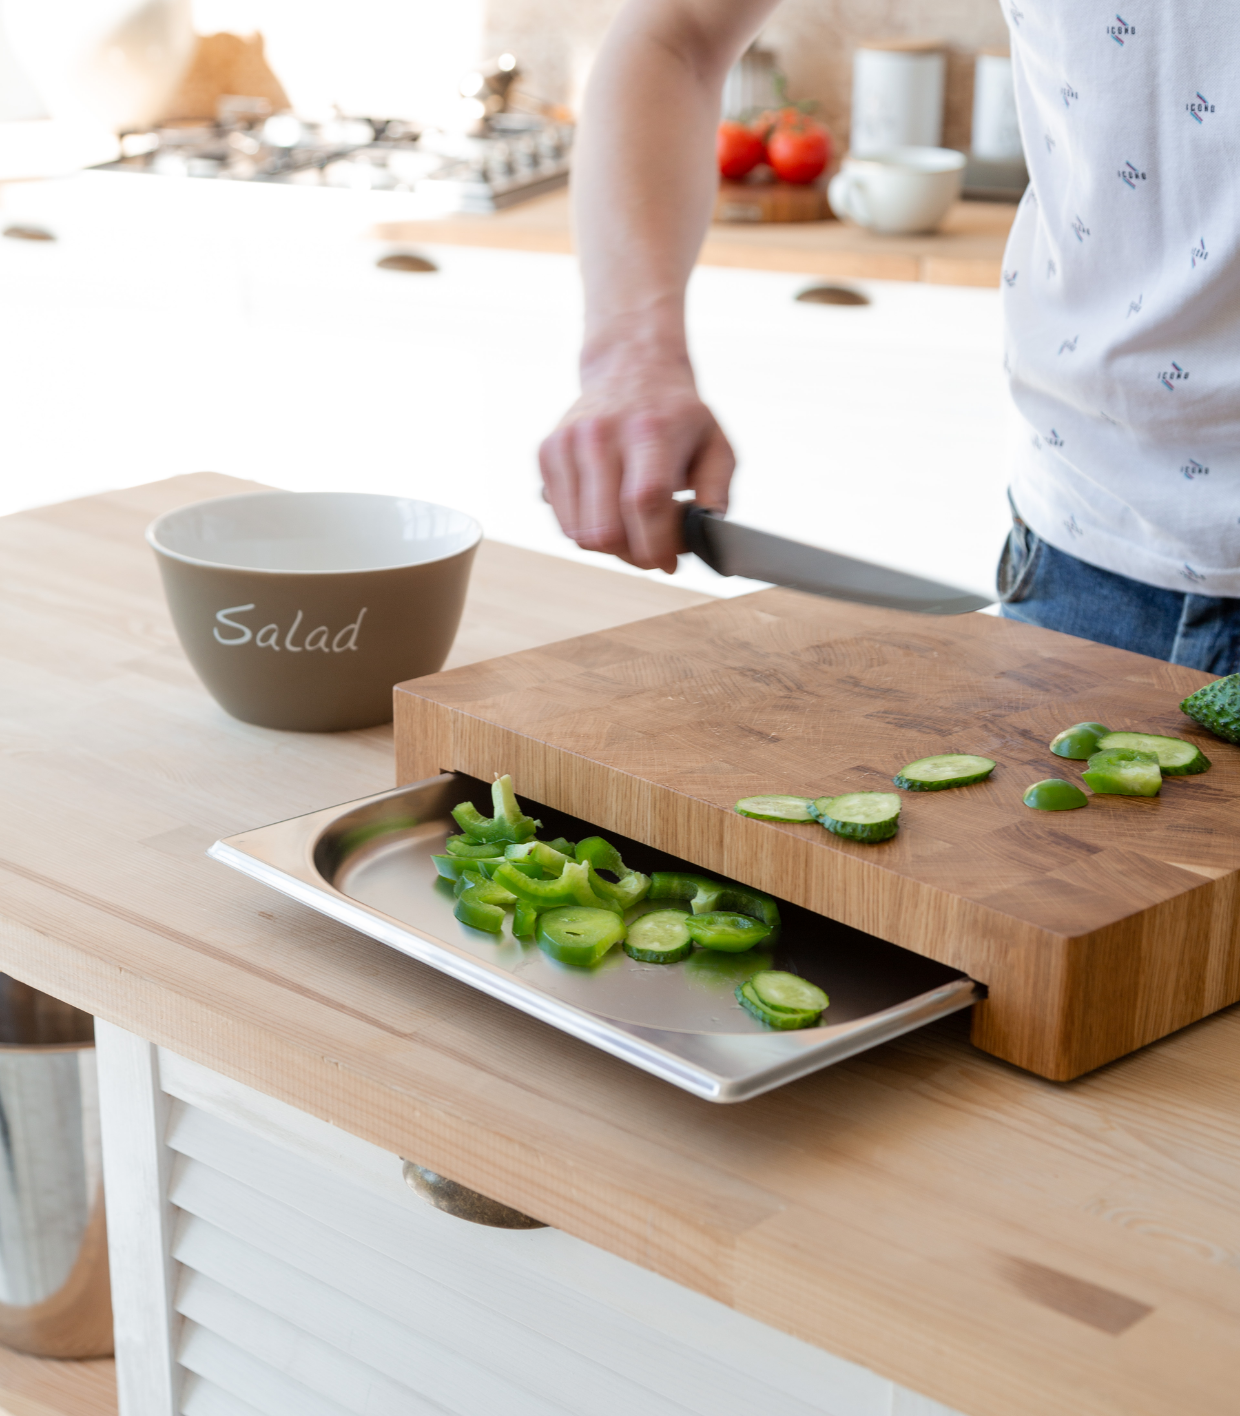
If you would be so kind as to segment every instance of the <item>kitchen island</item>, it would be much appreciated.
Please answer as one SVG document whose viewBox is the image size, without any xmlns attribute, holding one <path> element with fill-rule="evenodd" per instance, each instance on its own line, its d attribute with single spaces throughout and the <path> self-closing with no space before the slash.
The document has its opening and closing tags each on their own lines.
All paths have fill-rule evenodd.
<svg viewBox="0 0 1240 1416">
<path fill-rule="evenodd" d="M 1240 1134 L 1240 1010 L 1230 1009 L 1070 1085 L 1048 1084 L 971 1049 L 965 1020 L 949 1020 L 745 1104 L 719 1108 L 680 1092 L 215 865 L 203 853 L 215 838 L 392 786 L 391 730 L 316 737 L 251 728 L 225 717 L 193 677 L 173 635 L 142 529 L 161 510 L 248 485 L 203 474 L 23 513 L 0 522 L 6 602 L 0 969 L 97 1015 L 122 1416 L 384 1413 L 793 1413 L 872 1416 L 1030 1416 L 1231 1416 L 1240 1361 Z M 691 605 L 700 596 L 489 542 L 483 544 L 453 665 Z M 551 1225 L 531 1231 L 484 1230 L 425 1207 L 401 1181 L 405 1157 Z"/>
</svg>

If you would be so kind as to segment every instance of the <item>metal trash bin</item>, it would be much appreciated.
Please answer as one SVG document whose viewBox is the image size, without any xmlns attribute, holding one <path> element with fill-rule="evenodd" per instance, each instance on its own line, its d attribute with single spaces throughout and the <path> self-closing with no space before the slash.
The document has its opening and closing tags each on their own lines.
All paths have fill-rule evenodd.
<svg viewBox="0 0 1240 1416">
<path fill-rule="evenodd" d="M 39 1356 L 67 1358 L 101 1357 L 114 1351 L 102 1181 L 99 1114 L 93 1020 L 89 1014 L 0 973 L 0 1344 Z"/>
</svg>

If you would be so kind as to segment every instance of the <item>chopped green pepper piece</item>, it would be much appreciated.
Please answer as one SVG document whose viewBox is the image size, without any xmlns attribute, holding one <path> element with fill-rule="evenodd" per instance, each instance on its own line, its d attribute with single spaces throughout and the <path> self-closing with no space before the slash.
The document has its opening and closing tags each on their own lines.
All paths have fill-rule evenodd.
<svg viewBox="0 0 1240 1416">
<path fill-rule="evenodd" d="M 586 862 L 590 867 L 590 884 L 596 895 L 610 902 L 612 906 L 624 912 L 645 898 L 650 886 L 650 877 L 626 866 L 615 847 L 603 838 L 596 835 L 579 842 L 575 848 L 576 860 Z M 598 873 L 604 870 L 617 876 L 619 880 L 615 883 L 603 879 Z"/>
<path fill-rule="evenodd" d="M 1050 743 L 1050 751 L 1060 757 L 1077 760 L 1087 759 L 1098 750 L 1099 740 L 1111 731 L 1099 722 L 1081 722 L 1060 732 Z"/>
<path fill-rule="evenodd" d="M 708 914 L 717 910 L 733 911 L 761 921 L 776 932 L 780 924 L 778 905 L 772 897 L 760 891 L 738 884 L 714 880 L 704 876 L 680 872 L 656 872 L 651 878 L 648 898 L 681 900 L 688 903 L 694 915 Z"/>
<path fill-rule="evenodd" d="M 551 877 L 558 877 L 564 867 L 573 859 L 546 843 L 535 841 L 528 841 L 523 843 L 507 845 L 503 853 L 508 860 L 516 862 L 533 862 Z"/>
<path fill-rule="evenodd" d="M 1112 748 L 1093 754 L 1088 761 L 1088 769 L 1083 774 L 1083 779 L 1096 794 L 1114 794 L 1152 797 L 1159 794 L 1162 779 L 1157 754 L 1122 748 Z"/>
<path fill-rule="evenodd" d="M 1038 810 L 1055 811 L 1077 809 L 1088 805 L 1088 797 L 1078 786 L 1062 779 L 1048 778 L 1032 784 L 1023 794 L 1023 803 L 1027 806 Z"/>
<path fill-rule="evenodd" d="M 694 914 L 707 913 L 715 909 L 718 905 L 722 894 L 727 887 L 725 883 L 698 875 L 680 872 L 656 872 L 652 875 L 648 898 L 655 900 L 666 899 L 683 901 L 689 904 Z"/>
<path fill-rule="evenodd" d="M 464 802 L 453 808 L 452 815 L 469 841 L 479 843 L 523 842 L 532 838 L 541 823 L 523 814 L 517 803 L 510 776 L 506 774 L 493 783 L 492 792 L 494 816 L 490 818 L 484 818 L 470 802 Z"/>
<path fill-rule="evenodd" d="M 504 853 L 502 844 L 473 842 L 463 835 L 449 835 L 446 840 L 446 849 L 449 854 L 468 860 L 502 858 Z"/>
<path fill-rule="evenodd" d="M 702 947 L 733 953 L 745 952 L 768 938 L 772 931 L 768 925 L 745 914 L 726 911 L 718 911 L 700 915 L 686 916 L 685 926 L 692 940 Z"/>
<path fill-rule="evenodd" d="M 491 933 L 502 933 L 505 908 L 516 902 L 514 896 L 500 885 L 473 872 L 466 872 L 456 884 L 457 901 L 454 911 L 456 918 L 467 925 Z"/>
<path fill-rule="evenodd" d="M 546 843 L 553 849 L 571 858 L 574 858 L 575 844 L 562 837 L 558 837 Z"/>
<path fill-rule="evenodd" d="M 590 966 L 596 963 L 617 943 L 625 938 L 625 927 L 621 919 L 611 910 L 586 907 L 561 907 L 539 914 L 536 941 L 544 951 L 559 962 L 579 966 Z"/>
<path fill-rule="evenodd" d="M 532 880 L 513 867 L 518 863 L 506 861 L 495 870 L 493 879 L 512 892 L 515 897 L 532 905 L 540 912 L 568 905 L 610 909 L 614 913 L 622 913 L 619 909 L 600 896 L 591 888 L 590 867 L 586 862 L 569 862 L 558 877 L 548 880 Z"/>
<path fill-rule="evenodd" d="M 446 854 L 436 854 L 431 857 L 439 876 L 452 881 L 458 880 L 464 871 L 477 869 L 483 862 Z"/>
<path fill-rule="evenodd" d="M 532 937 L 535 932 L 537 920 L 537 912 L 535 907 L 523 901 L 518 901 L 515 910 L 513 926 L 513 935 L 520 939 Z"/>
</svg>

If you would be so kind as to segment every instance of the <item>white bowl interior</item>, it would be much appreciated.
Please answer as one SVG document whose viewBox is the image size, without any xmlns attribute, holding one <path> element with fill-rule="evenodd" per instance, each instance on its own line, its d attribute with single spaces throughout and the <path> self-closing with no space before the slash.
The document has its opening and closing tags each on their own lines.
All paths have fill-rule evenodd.
<svg viewBox="0 0 1240 1416">
<path fill-rule="evenodd" d="M 443 559 L 468 549 L 482 537 L 481 525 L 464 513 L 431 503 L 392 496 L 357 493 L 322 493 L 264 492 L 209 500 L 167 512 L 152 524 L 146 536 L 155 548 L 180 559 L 221 566 L 273 572 L 355 572 L 421 564 Z"/>
<path fill-rule="evenodd" d="M 923 146 L 904 146 L 849 159 L 850 163 L 870 163 L 886 167 L 900 167 L 926 173 L 950 172 L 963 169 L 966 163 L 966 156 L 959 151 L 943 148 Z"/>
</svg>

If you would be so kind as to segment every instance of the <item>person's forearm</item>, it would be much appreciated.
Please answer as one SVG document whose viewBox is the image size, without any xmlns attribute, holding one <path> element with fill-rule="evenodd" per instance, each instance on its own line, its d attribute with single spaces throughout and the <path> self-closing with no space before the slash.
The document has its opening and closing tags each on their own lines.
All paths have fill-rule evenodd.
<svg viewBox="0 0 1240 1416">
<path fill-rule="evenodd" d="M 631 0 L 610 31 L 590 81 L 575 162 L 574 209 L 586 299 L 586 327 L 582 358 L 583 377 L 611 371 L 616 360 L 687 361 L 684 333 L 684 291 L 711 213 L 718 181 L 714 150 L 722 87 L 727 71 L 773 7 L 776 0 Z"/>
</svg>

